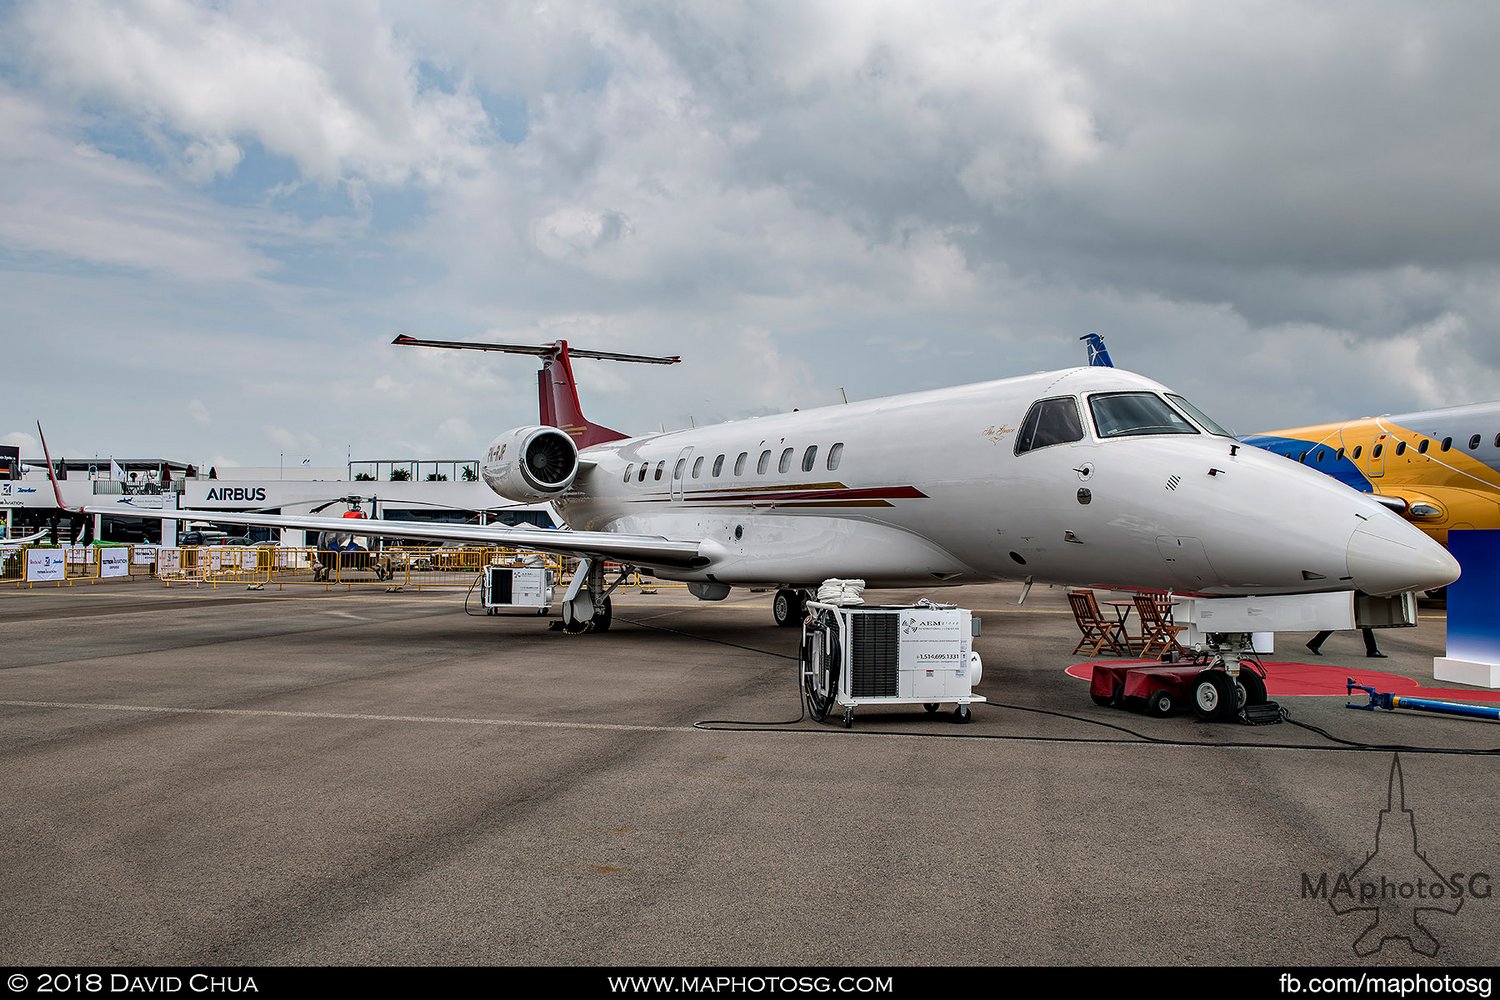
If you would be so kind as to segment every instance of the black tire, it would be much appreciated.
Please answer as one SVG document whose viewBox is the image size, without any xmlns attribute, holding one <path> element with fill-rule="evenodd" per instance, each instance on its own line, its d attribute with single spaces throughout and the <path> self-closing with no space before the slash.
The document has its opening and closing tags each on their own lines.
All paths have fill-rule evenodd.
<svg viewBox="0 0 1500 1000">
<path fill-rule="evenodd" d="M 971 711 L 967 705 L 960 705 L 955 708 L 954 717 L 955 723 L 960 725 L 967 724 L 971 721 Z"/>
<path fill-rule="evenodd" d="M 602 600 L 601 604 L 597 607 L 592 622 L 594 632 L 608 632 L 612 622 L 612 602 L 610 596 L 606 595 Z"/>
<path fill-rule="evenodd" d="M 1103 707 L 1111 707 L 1114 703 L 1114 698 L 1091 692 L 1090 695 L 1092 701 L 1097 705 Z"/>
<path fill-rule="evenodd" d="M 1238 700 L 1236 686 L 1231 678 L 1222 670 L 1211 669 L 1201 672 L 1195 679 L 1191 693 L 1191 700 L 1195 715 L 1201 721 L 1214 721 L 1232 719 L 1238 712 Z"/>
<path fill-rule="evenodd" d="M 779 627 L 795 627 L 801 624 L 803 616 L 803 600 L 800 592 L 790 589 L 782 589 L 777 591 L 773 601 L 773 617 Z"/>
<path fill-rule="evenodd" d="M 938 703 L 924 703 L 924 709 L 929 714 L 934 714 L 939 710 L 940 706 Z"/>
<path fill-rule="evenodd" d="M 1240 708 L 1252 705 L 1264 704 L 1268 699 L 1265 682 L 1252 668 L 1242 667 L 1238 680 L 1237 686 L 1243 694 L 1243 700 L 1237 699 Z"/>
<path fill-rule="evenodd" d="M 1147 698 L 1145 709 L 1147 714 L 1156 717 L 1166 717 L 1175 712 L 1178 706 L 1177 700 L 1171 691 L 1163 689 L 1155 692 Z"/>
</svg>

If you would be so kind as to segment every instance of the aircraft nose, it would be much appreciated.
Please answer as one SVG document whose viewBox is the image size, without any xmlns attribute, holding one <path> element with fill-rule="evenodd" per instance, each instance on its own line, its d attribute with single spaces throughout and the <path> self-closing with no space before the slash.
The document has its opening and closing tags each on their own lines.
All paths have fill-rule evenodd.
<svg viewBox="0 0 1500 1000">
<path fill-rule="evenodd" d="M 1393 517 L 1369 520 L 1352 533 L 1347 548 L 1348 567 L 1356 588 L 1371 595 L 1388 595 L 1408 591 L 1433 590 L 1453 582 L 1460 576 L 1460 565 L 1449 552 L 1416 529 Z"/>
</svg>

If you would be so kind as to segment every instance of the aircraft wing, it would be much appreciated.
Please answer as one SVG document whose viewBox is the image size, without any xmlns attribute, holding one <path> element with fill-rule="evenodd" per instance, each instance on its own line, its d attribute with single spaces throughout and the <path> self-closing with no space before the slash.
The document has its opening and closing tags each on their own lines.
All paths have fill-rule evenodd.
<svg viewBox="0 0 1500 1000">
<path fill-rule="evenodd" d="M 643 567 L 696 568 L 707 565 L 712 559 L 701 551 L 701 543 L 647 535 L 456 524 L 441 524 L 391 520 L 209 511 L 146 509 L 123 505 L 106 507 L 90 506 L 82 508 L 84 513 L 164 520 L 199 520 L 256 527 L 289 528 L 365 536 L 410 538 L 432 541 L 462 541 L 577 557 L 592 556 Z"/>
<path fill-rule="evenodd" d="M 51 533 L 51 529 L 45 529 L 29 536 L 0 540 L 0 547 L 7 548 L 24 546 L 32 542 L 38 541 L 47 536 Z"/>
</svg>

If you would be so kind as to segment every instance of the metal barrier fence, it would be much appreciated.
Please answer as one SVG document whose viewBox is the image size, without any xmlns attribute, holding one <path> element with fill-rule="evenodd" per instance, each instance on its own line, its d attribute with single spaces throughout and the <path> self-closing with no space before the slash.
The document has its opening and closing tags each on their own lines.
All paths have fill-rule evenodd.
<svg viewBox="0 0 1500 1000">
<path fill-rule="evenodd" d="M 196 586 L 318 586 L 324 589 L 366 587 L 415 590 L 470 587 L 486 565 L 539 565 L 552 570 L 559 582 L 570 578 L 579 560 L 505 548 L 470 546 L 399 547 L 382 550 L 338 553 L 308 547 L 246 546 L 169 547 L 138 545 L 109 547 L 28 547 L 0 550 L 0 583 L 25 587 L 91 584 L 118 579 L 133 581 L 156 578 L 165 586 L 188 584 Z M 681 584 L 646 582 L 636 573 L 633 585 L 675 587 Z"/>
<path fill-rule="evenodd" d="M 48 584 L 63 586 L 117 579 L 130 580 L 150 579 L 155 573 L 156 546 L 25 546 L 12 549 L 0 549 L 0 583 L 31 587 Z"/>
</svg>

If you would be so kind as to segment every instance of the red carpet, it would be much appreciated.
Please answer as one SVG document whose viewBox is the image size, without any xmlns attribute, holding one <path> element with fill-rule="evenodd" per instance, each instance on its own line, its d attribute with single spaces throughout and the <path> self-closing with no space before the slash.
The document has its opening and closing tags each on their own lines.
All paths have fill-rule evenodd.
<svg viewBox="0 0 1500 1000">
<path fill-rule="evenodd" d="M 1376 670 L 1358 669 L 1325 664 L 1309 664 L 1282 662 L 1265 662 L 1267 690 L 1270 697 L 1305 696 L 1346 696 L 1346 678 L 1353 678 L 1356 683 L 1375 688 L 1379 692 L 1391 692 L 1399 695 L 1444 700 L 1495 703 L 1500 701 L 1500 691 L 1430 687 L 1425 687 L 1413 679 Z M 1080 663 L 1068 667 L 1065 673 L 1087 682 L 1092 676 L 1094 663 Z M 1103 662 L 1110 664 L 1133 662 L 1120 660 Z"/>
</svg>

